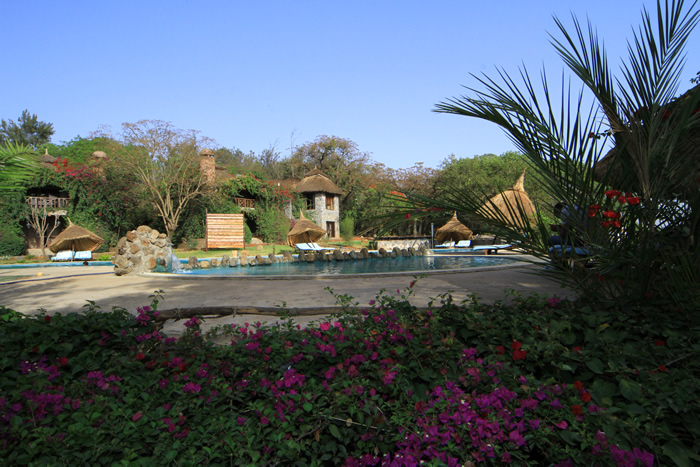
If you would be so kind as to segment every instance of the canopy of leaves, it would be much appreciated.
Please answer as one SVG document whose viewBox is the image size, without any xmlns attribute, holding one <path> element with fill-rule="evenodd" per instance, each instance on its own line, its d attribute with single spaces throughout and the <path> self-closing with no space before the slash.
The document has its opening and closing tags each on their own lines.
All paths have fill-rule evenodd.
<svg viewBox="0 0 700 467">
<path fill-rule="evenodd" d="M 48 143 L 54 132 L 53 124 L 45 122 L 39 121 L 35 114 L 30 114 L 28 110 L 25 110 L 16 122 L 9 120 L 2 119 L 0 122 L 0 145 L 7 142 L 20 145 L 29 146 L 36 149 Z"/>
</svg>

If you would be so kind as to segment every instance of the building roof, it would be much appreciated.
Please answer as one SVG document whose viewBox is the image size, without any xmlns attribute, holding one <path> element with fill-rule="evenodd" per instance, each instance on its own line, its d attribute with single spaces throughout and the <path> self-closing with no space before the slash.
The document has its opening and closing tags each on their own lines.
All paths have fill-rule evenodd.
<svg viewBox="0 0 700 467">
<path fill-rule="evenodd" d="M 300 193 L 306 193 L 319 192 L 342 195 L 345 193 L 322 172 L 316 168 L 306 174 L 306 175 L 301 181 L 296 184 L 296 190 Z"/>
</svg>

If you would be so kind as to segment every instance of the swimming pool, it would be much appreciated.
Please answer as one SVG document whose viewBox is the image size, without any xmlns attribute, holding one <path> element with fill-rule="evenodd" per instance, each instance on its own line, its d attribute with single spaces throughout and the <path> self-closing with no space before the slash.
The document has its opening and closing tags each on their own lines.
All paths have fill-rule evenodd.
<svg viewBox="0 0 700 467">
<path fill-rule="evenodd" d="M 85 267 L 82 261 L 76 261 L 74 262 L 65 262 L 43 263 L 20 263 L 12 264 L 0 265 L 0 269 L 14 269 L 33 268 L 56 267 Z M 112 261 L 90 261 L 86 267 L 95 266 L 111 266 L 113 265 Z"/>
<path fill-rule="evenodd" d="M 345 276 L 383 274 L 415 274 L 435 272 L 450 272 L 485 267 L 523 265 L 522 261 L 512 257 L 466 256 L 415 256 L 413 257 L 383 258 L 372 258 L 360 260 L 302 263 L 279 263 L 261 266 L 241 266 L 235 267 L 185 270 L 173 273 L 152 273 L 159 275 L 165 274 L 178 277 L 274 277 L 285 276 L 290 278 L 324 276 Z"/>
</svg>

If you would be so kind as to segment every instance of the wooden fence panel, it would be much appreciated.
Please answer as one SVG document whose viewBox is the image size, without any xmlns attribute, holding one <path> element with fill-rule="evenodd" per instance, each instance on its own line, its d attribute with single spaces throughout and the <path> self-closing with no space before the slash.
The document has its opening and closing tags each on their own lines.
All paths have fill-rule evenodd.
<svg viewBox="0 0 700 467">
<path fill-rule="evenodd" d="M 244 248 L 244 214 L 206 214 L 206 248 Z"/>
</svg>

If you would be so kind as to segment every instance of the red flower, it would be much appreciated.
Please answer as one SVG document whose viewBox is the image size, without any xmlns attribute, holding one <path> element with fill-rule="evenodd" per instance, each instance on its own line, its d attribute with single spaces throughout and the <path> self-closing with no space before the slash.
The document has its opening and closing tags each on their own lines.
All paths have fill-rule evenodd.
<svg viewBox="0 0 700 467">
<path fill-rule="evenodd" d="M 405 216 L 405 219 L 410 219 L 411 217 L 411 216 L 408 212 Z"/>
<path fill-rule="evenodd" d="M 658 346 L 665 346 L 666 344 L 667 343 L 663 340 L 655 340 L 655 345 Z"/>
<path fill-rule="evenodd" d="M 59 360 L 60 365 L 63 366 L 67 365 L 69 363 L 69 359 L 66 357 L 60 357 Z"/>
<path fill-rule="evenodd" d="M 574 387 L 579 391 L 583 389 L 583 384 L 578 380 L 574 382 Z"/>
<path fill-rule="evenodd" d="M 505 353 L 505 348 L 503 346 L 500 346 L 496 347 L 496 353 L 500 355 L 504 355 Z"/>
<path fill-rule="evenodd" d="M 51 316 L 47 316 L 49 315 L 45 316 L 44 315 L 44 319 L 46 323 L 49 323 L 51 320 Z"/>
<path fill-rule="evenodd" d="M 574 417 L 575 416 L 583 415 L 582 414 L 582 412 L 581 405 L 573 405 L 571 406 Z"/>
<path fill-rule="evenodd" d="M 136 359 L 139 360 L 143 360 L 145 358 L 145 354 L 141 353 L 139 353 L 136 355 Z"/>
<path fill-rule="evenodd" d="M 576 353 L 581 353 L 582 349 L 583 348 L 576 346 L 578 347 L 574 347 L 573 350 Z"/>
<path fill-rule="evenodd" d="M 511 347 L 512 350 L 520 350 L 523 344 L 516 340 L 513 340 Z"/>
<path fill-rule="evenodd" d="M 627 198 L 626 196 L 626 201 L 631 205 L 638 205 L 640 202 L 640 197 L 638 197 L 628 196 Z"/>
<path fill-rule="evenodd" d="M 37 346 L 35 346 L 32 348 L 32 352 L 34 353 L 38 353 L 39 350 Z"/>
<path fill-rule="evenodd" d="M 591 398 L 591 397 L 590 393 L 584 391 L 581 395 L 581 400 L 584 402 L 590 402 Z"/>
<path fill-rule="evenodd" d="M 667 367 L 664 365 L 659 365 L 658 368 L 659 371 L 662 372 L 667 372 Z"/>
<path fill-rule="evenodd" d="M 526 357 L 527 353 L 526 351 L 518 350 L 514 350 L 513 353 L 513 360 L 524 360 Z"/>
<path fill-rule="evenodd" d="M 619 196 L 617 200 L 619 204 L 625 204 L 626 200 L 627 199 L 623 196 Z"/>
<path fill-rule="evenodd" d="M 142 416 L 143 415 L 142 412 L 138 412 L 133 415 L 132 420 L 134 422 L 138 421 Z"/>
<path fill-rule="evenodd" d="M 614 190 L 609 190 L 605 192 L 605 194 L 607 198 L 612 199 L 617 198 L 621 193 L 620 191 Z"/>
</svg>

